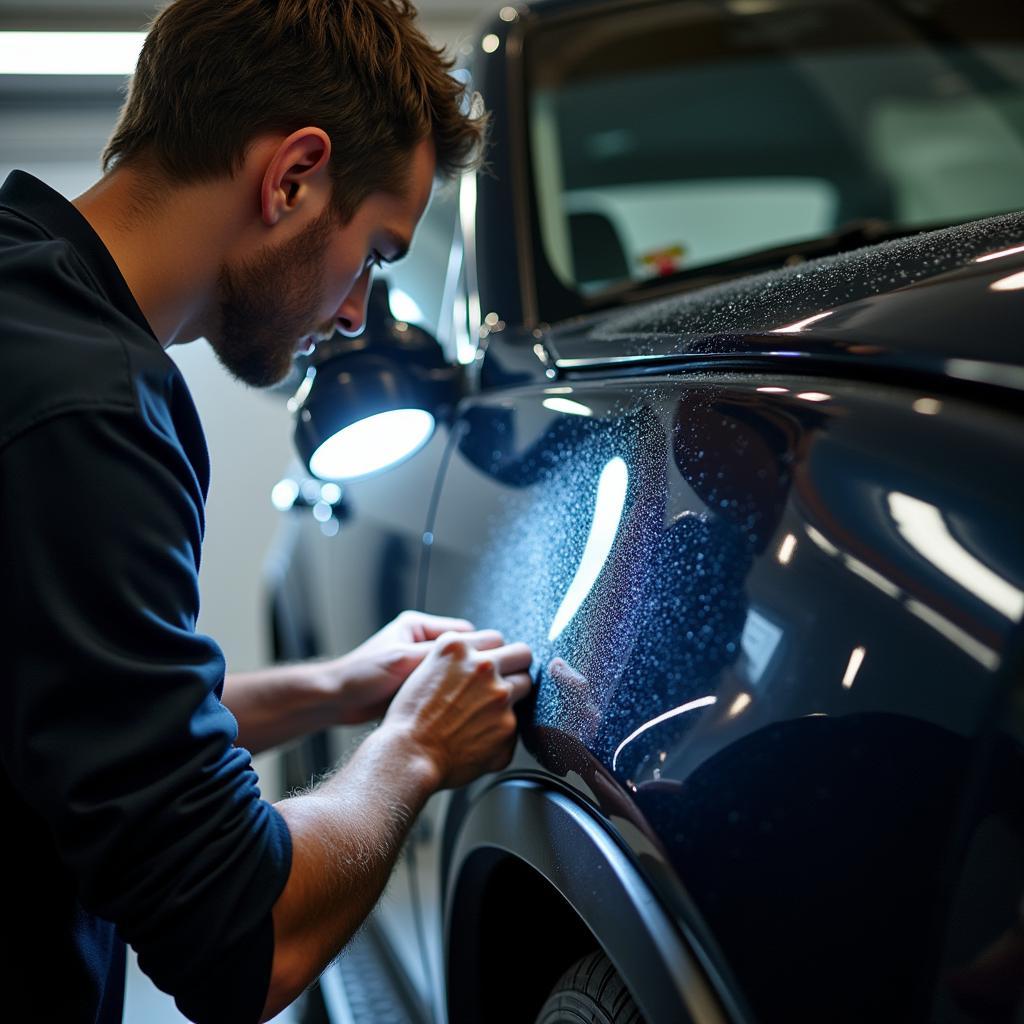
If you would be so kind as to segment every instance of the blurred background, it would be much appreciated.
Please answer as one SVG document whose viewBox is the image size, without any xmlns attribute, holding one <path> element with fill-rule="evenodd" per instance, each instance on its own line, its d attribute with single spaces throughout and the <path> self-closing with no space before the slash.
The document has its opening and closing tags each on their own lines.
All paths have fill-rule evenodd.
<svg viewBox="0 0 1024 1024">
<path fill-rule="evenodd" d="M 32 173 L 70 199 L 82 193 L 99 178 L 99 156 L 115 122 L 138 43 L 134 38 L 104 35 L 142 32 L 161 5 L 135 0 L 0 0 L 0 182 L 15 167 Z M 221 643 L 230 670 L 248 670 L 266 664 L 270 645 L 263 581 L 264 565 L 282 515 L 271 506 L 270 491 L 292 462 L 291 418 L 285 407 L 286 396 L 250 390 L 227 375 L 204 340 L 168 350 L 185 375 L 203 421 L 211 454 L 212 476 L 201 577 L 202 607 L 199 628 Z M 466 55 L 473 45 L 476 25 L 491 8 L 474 0 L 425 0 L 417 5 L 427 35 L 454 54 Z M 169 997 L 155 989 L 134 963 L 130 964 L 124 1024 L 177 1024 L 183 1020 Z M 279 754 L 269 753 L 255 759 L 265 797 L 272 800 L 281 796 Z M 46 37 L 31 46 L 3 34 L 11 32 L 75 33 L 71 38 Z"/>
</svg>

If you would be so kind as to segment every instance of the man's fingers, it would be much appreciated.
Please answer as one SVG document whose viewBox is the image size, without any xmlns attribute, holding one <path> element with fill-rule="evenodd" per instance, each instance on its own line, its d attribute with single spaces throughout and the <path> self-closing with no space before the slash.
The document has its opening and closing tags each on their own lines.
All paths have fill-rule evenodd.
<svg viewBox="0 0 1024 1024">
<path fill-rule="evenodd" d="M 509 689 L 509 705 L 514 704 L 528 695 L 531 691 L 533 685 L 531 676 L 525 672 L 520 672 L 505 677 L 505 681 Z"/>
<path fill-rule="evenodd" d="M 526 671 L 532 662 L 532 651 L 526 643 L 514 643 L 489 649 L 487 655 L 487 660 L 492 661 L 500 675 L 505 676 L 514 673 Z"/>
<path fill-rule="evenodd" d="M 410 642 L 397 649 L 402 659 L 411 662 L 414 667 L 420 664 L 430 652 L 435 648 L 435 641 Z"/>
<path fill-rule="evenodd" d="M 425 613 L 417 613 L 417 623 L 422 629 L 425 640 L 434 640 L 447 632 L 469 633 L 474 630 L 473 624 L 465 619 L 429 615 Z"/>
<path fill-rule="evenodd" d="M 479 651 L 499 649 L 504 645 L 505 641 L 503 636 L 498 630 L 481 630 L 465 634 L 463 637 L 472 647 Z"/>
<path fill-rule="evenodd" d="M 502 646 L 505 642 L 505 638 L 496 630 L 474 630 L 468 633 L 457 633 L 450 631 L 442 634 L 437 638 L 440 642 L 439 649 L 443 650 L 450 642 L 455 641 L 467 647 L 471 650 L 493 650 Z M 430 643 L 435 641 L 424 641 Z"/>
</svg>

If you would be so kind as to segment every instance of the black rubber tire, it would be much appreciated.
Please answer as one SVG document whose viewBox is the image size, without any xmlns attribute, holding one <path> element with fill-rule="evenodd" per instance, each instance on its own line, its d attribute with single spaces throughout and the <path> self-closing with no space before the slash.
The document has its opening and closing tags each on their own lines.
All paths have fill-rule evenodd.
<svg viewBox="0 0 1024 1024">
<path fill-rule="evenodd" d="M 644 1024 L 643 1019 L 623 981 L 608 958 L 598 950 L 582 958 L 569 968 L 556 984 L 537 1017 L 536 1024 Z"/>
</svg>

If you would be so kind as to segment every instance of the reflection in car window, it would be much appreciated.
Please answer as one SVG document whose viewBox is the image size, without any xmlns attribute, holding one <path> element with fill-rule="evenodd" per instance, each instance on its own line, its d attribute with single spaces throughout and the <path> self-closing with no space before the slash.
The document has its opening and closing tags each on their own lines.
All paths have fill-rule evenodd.
<svg viewBox="0 0 1024 1024">
<path fill-rule="evenodd" d="M 447 282 L 445 274 L 439 272 L 438 268 L 446 268 L 454 256 L 461 256 L 461 252 L 453 253 L 453 240 L 455 229 L 457 190 L 453 184 L 442 184 L 435 187 L 427 209 L 416 231 L 414 243 L 408 255 L 398 265 L 384 269 L 380 274 L 388 281 L 390 311 L 396 320 L 412 323 L 427 329 L 444 344 L 452 333 L 451 324 L 446 322 L 445 286 Z M 447 353 L 454 359 L 454 351 Z"/>
<path fill-rule="evenodd" d="M 845 224 L 877 218 L 897 227 L 939 226 L 1024 206 L 1024 39 L 1017 4 L 981 4 L 909 9 L 857 0 L 817 3 L 735 0 L 729 4 L 678 3 L 623 10 L 538 28 L 527 44 L 532 169 L 544 259 L 563 284 L 589 295 L 624 280 L 641 280 L 718 262 L 760 249 L 828 234 Z"/>
</svg>

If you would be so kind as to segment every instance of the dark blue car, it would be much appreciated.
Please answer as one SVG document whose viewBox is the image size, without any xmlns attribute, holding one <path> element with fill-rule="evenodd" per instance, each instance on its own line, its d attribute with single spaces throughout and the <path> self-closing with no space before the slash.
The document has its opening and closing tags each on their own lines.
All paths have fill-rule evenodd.
<svg viewBox="0 0 1024 1024">
<path fill-rule="evenodd" d="M 353 395 L 418 386 L 438 428 L 416 452 L 387 473 L 303 486 L 316 514 L 292 513 L 270 578 L 278 653 L 288 658 L 345 651 L 407 606 L 465 616 L 533 646 L 536 690 L 521 715 L 521 745 L 509 769 L 429 804 L 372 924 L 320 983 L 330 1018 L 500 1024 L 585 1022 L 1019 1022 L 1024 1019 L 1024 230 L 1024 106 L 1024 15 L 1017 0 L 686 0 L 654 2 L 553 2 L 504 8 L 479 36 L 468 72 L 494 115 L 487 167 L 434 197 L 411 256 L 378 289 L 366 337 L 323 345 L 296 402 L 301 420 L 313 378 L 351 384 Z M 344 729 L 290 754 L 294 782 L 339 757 L 357 734 Z"/>
</svg>

